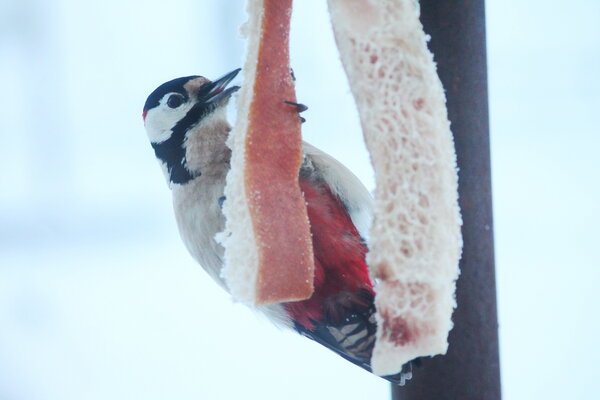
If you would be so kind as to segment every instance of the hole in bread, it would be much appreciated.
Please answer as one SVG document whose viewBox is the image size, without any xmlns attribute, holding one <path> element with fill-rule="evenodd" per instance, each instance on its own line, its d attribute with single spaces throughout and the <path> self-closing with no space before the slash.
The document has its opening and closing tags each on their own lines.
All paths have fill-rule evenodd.
<svg viewBox="0 0 600 400">
<path fill-rule="evenodd" d="M 403 213 L 398 215 L 398 230 L 403 234 L 408 234 L 408 229 L 409 223 L 406 214 Z"/>
<path fill-rule="evenodd" d="M 398 187 L 398 184 L 395 182 L 390 182 L 388 187 L 389 187 L 390 192 L 392 195 L 396 195 Z"/>
<path fill-rule="evenodd" d="M 385 209 L 386 213 L 392 213 L 394 210 L 394 204 L 393 202 L 389 202 L 386 206 Z"/>
<path fill-rule="evenodd" d="M 387 262 L 381 262 L 377 267 L 375 270 L 375 278 L 377 279 L 384 280 L 384 281 L 389 279 L 392 278 L 393 274 L 393 270 L 389 265 Z"/>
<path fill-rule="evenodd" d="M 420 110 L 424 107 L 425 101 L 423 98 L 418 98 L 413 101 L 413 106 L 416 110 Z"/>
<path fill-rule="evenodd" d="M 396 230 L 396 224 L 394 220 L 392 219 L 388 219 L 386 222 L 386 227 L 387 229 Z"/>
<path fill-rule="evenodd" d="M 400 249 L 402 254 L 407 258 L 411 258 L 413 254 L 413 250 L 408 241 L 403 240 L 401 243 L 401 247 Z"/>
<path fill-rule="evenodd" d="M 428 196 L 422 193 L 419 193 L 418 196 L 419 198 L 418 203 L 420 207 L 424 208 L 428 208 L 430 205 Z"/>
<path fill-rule="evenodd" d="M 413 309 L 418 309 L 416 308 L 423 309 L 424 307 L 423 300 L 421 297 L 417 297 L 417 298 L 412 299 L 410 303 L 410 307 Z"/>
<path fill-rule="evenodd" d="M 388 310 L 382 310 L 381 314 L 384 320 L 382 330 L 382 334 L 387 340 L 392 342 L 399 346 L 404 346 L 416 340 L 419 335 L 418 331 L 414 325 L 410 323 L 403 317 L 396 316 L 395 318 L 392 318 Z"/>
<path fill-rule="evenodd" d="M 402 224 L 398 225 L 398 230 L 403 234 L 407 235 L 409 233 L 408 226 L 407 224 Z"/>
</svg>

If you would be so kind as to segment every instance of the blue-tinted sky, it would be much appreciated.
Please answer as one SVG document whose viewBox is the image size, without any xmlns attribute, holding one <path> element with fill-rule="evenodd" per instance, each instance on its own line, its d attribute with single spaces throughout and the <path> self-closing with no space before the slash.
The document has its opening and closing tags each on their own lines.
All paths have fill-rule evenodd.
<svg viewBox="0 0 600 400">
<path fill-rule="evenodd" d="M 140 111 L 147 94 L 160 83 L 178 76 L 200 74 L 213 79 L 243 64 L 243 46 L 236 32 L 245 15 L 237 2 L 218 1 L 79 2 L 72 0 L 0 0 L 0 284 L 0 398 L 9 400 L 92 399 L 227 399 L 241 396 L 264 399 L 301 398 L 387 399 L 390 386 L 302 337 L 275 329 L 240 304 L 234 304 L 195 264 L 179 240 L 171 209 L 170 196 L 143 130 Z M 598 152 L 600 129 L 596 120 L 600 109 L 600 2 L 590 0 L 568 2 L 488 0 L 488 47 L 498 287 L 503 386 L 506 400 L 600 398 L 598 365 L 600 257 L 597 250 L 600 203 Z M 373 180 L 350 93 L 334 47 L 324 0 L 296 1 L 292 50 L 299 99 L 310 107 L 304 129 L 306 139 L 341 159 L 371 188 Z"/>
</svg>

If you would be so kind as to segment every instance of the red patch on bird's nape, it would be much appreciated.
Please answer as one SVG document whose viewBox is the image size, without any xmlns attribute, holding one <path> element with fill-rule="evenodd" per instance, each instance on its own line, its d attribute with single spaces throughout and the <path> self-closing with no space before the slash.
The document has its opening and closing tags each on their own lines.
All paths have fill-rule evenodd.
<svg viewBox="0 0 600 400">
<path fill-rule="evenodd" d="M 143 110 L 142 117 L 145 123 L 146 115 L 147 117 L 148 110 Z"/>
<path fill-rule="evenodd" d="M 324 182 L 317 182 L 300 178 L 300 186 L 305 198 L 312 236 L 315 268 L 314 293 L 309 299 L 285 304 L 286 309 L 292 319 L 307 329 L 314 329 L 313 321 L 322 321 L 329 318 L 339 319 L 332 310 L 339 308 L 340 313 L 353 308 L 369 308 L 371 304 L 362 304 L 365 292 L 371 300 L 374 293 L 365 258 L 368 250 L 343 203 Z"/>
</svg>

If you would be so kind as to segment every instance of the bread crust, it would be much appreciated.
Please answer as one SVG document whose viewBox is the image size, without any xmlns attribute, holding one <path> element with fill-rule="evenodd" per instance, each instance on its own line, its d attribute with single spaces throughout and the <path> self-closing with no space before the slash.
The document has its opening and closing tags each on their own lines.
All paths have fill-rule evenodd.
<svg viewBox="0 0 600 400">
<path fill-rule="evenodd" d="M 292 0 L 262 0 L 248 2 L 250 18 L 247 28 L 249 43 L 243 87 L 238 104 L 238 122 L 232 134 L 232 172 L 228 177 L 229 194 L 235 198 L 236 207 L 243 207 L 247 214 L 240 220 L 229 206 L 224 209 L 231 238 L 227 239 L 225 275 L 233 296 L 256 305 L 302 300 L 311 296 L 313 289 L 314 262 L 306 205 L 298 183 L 298 174 L 302 160 L 302 143 L 298 110 L 287 102 L 295 102 L 295 91 L 289 63 L 289 35 Z M 243 254 L 248 246 L 254 246 L 252 259 L 243 260 Z M 233 265 L 241 262 L 243 266 L 238 268 Z"/>
</svg>

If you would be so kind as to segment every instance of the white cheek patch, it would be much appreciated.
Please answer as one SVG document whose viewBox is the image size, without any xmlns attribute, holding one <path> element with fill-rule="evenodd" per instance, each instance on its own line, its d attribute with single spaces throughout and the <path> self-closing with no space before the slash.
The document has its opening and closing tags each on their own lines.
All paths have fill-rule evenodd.
<svg viewBox="0 0 600 400">
<path fill-rule="evenodd" d="M 179 121 L 184 118 L 188 111 L 192 108 L 192 104 L 186 103 L 175 109 L 169 108 L 166 104 L 166 100 L 164 97 L 158 106 L 149 110 L 145 119 L 145 127 L 149 138 L 152 143 L 160 143 L 169 139 L 173 133 L 172 130 Z"/>
</svg>

